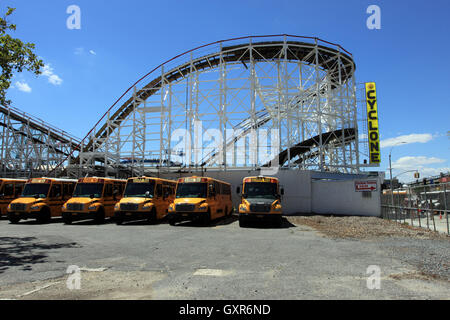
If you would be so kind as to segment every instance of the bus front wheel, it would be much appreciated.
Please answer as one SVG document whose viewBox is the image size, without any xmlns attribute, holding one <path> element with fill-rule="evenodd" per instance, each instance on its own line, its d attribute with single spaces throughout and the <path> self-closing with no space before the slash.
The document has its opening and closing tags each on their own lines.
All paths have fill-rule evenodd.
<svg viewBox="0 0 450 320">
<path fill-rule="evenodd" d="M 18 218 L 14 213 L 8 215 L 8 220 L 9 220 L 11 224 L 17 224 L 20 220 L 19 216 Z"/>
<path fill-rule="evenodd" d="M 70 213 L 63 213 L 62 217 L 64 224 L 72 224 L 73 219 L 72 218 L 72 214 Z"/>
<path fill-rule="evenodd" d="M 157 220 L 157 215 L 156 210 L 157 209 L 153 208 L 150 214 L 147 219 L 147 222 L 150 224 L 155 224 Z"/>
<path fill-rule="evenodd" d="M 95 215 L 94 222 L 98 224 L 103 223 L 105 219 L 105 213 L 103 209 L 104 208 L 99 208 Z"/>
</svg>

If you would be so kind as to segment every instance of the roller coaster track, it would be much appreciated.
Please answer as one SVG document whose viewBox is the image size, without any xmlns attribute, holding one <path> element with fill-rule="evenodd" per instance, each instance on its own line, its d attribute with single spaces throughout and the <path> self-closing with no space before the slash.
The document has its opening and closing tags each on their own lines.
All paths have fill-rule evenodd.
<svg viewBox="0 0 450 320">
<path fill-rule="evenodd" d="M 81 144 L 81 140 L 70 134 L 65 131 L 55 127 L 47 123 L 42 120 L 20 110 L 14 107 L 10 107 L 0 106 L 0 113 L 4 114 L 9 118 L 17 121 L 31 128 L 41 132 L 48 135 L 55 140 L 60 142 L 62 144 L 69 144 L 72 149 L 79 151 Z M 8 124 L 3 120 L 8 118 L 0 118 L 0 126 L 8 127 Z M 10 129 L 14 130 L 18 134 L 26 136 L 25 132 L 12 128 Z M 42 144 L 43 142 L 38 139 L 30 137 L 34 143 Z M 58 153 L 62 153 L 65 155 L 69 155 L 61 150 L 56 149 Z"/>
<path fill-rule="evenodd" d="M 81 148 L 81 140 L 70 134 L 16 108 L 9 106 L 0 106 L 0 126 L 2 133 L 0 143 L 0 157 L 2 169 L 6 175 L 7 170 L 11 173 L 18 172 L 25 173 L 30 170 L 37 171 L 46 171 L 45 167 L 51 167 L 49 162 L 59 162 L 63 159 L 72 155 Z"/>
<path fill-rule="evenodd" d="M 309 37 L 281 34 L 283 35 L 249 36 L 218 41 L 197 47 L 174 57 L 157 66 L 137 81 L 124 92 L 103 115 L 83 139 L 82 142 L 87 141 L 82 150 L 87 153 L 94 152 L 99 145 L 108 138 L 112 131 L 120 127 L 122 122 L 143 102 L 160 90 L 163 84 L 174 83 L 182 79 L 186 79 L 193 70 L 198 71 L 217 68 L 221 63 L 241 63 L 247 67 L 245 63 L 274 61 L 284 57 L 290 61 L 301 61 L 306 64 L 317 65 L 317 67 L 327 72 L 332 88 L 337 87 L 339 83 L 347 81 L 353 74 L 356 67 L 351 54 L 339 45 L 314 37 Z M 145 84 L 141 85 L 149 76 L 175 60 L 186 57 L 193 51 L 219 45 L 221 50 L 193 59 L 191 54 L 190 61 L 169 69 Z M 271 115 L 262 110 L 258 113 L 261 117 L 255 122 L 251 123 L 246 120 L 242 121 L 242 128 L 244 133 L 253 128 L 257 128 L 271 120 Z M 250 40 L 250 48 L 257 50 L 257 55 L 249 49 L 249 43 L 225 46 L 230 41 Z M 260 39 L 270 37 L 284 37 L 285 41 L 270 41 L 252 42 L 252 39 Z M 119 104 L 122 99 L 139 85 L 141 87 L 123 103 Z M 286 37 L 311 41 L 310 43 L 301 41 L 286 41 Z M 336 68 L 337 57 L 339 57 L 342 67 Z M 73 163 L 77 163 L 78 159 L 73 158 Z M 210 162 L 211 158 L 202 162 Z M 282 48 L 288 48 L 282 53 Z"/>
<path fill-rule="evenodd" d="M 195 60 L 176 67 L 164 74 L 165 81 L 169 82 L 175 82 L 182 78 L 186 77 L 192 69 L 199 70 L 211 69 L 216 67 L 220 64 L 221 59 L 225 62 L 250 62 L 250 56 L 247 44 L 226 47 L 223 47 L 221 51 L 195 59 Z M 319 64 L 323 69 L 332 70 L 335 62 L 333 58 L 338 52 L 338 50 L 323 46 L 310 43 L 293 41 L 287 41 L 288 49 L 287 54 L 288 60 L 300 60 L 309 63 L 314 63 L 316 58 L 313 53 L 316 48 L 320 49 L 322 54 L 318 57 Z M 117 128 L 123 120 L 129 115 L 136 106 L 136 101 L 144 101 L 157 92 L 161 86 L 162 82 L 162 76 L 159 76 L 148 83 L 136 93 L 137 99 L 132 96 L 119 107 L 110 118 Z M 258 49 L 259 54 L 251 58 L 256 61 L 263 61 L 271 57 L 271 59 L 278 59 L 277 55 L 283 47 L 284 43 L 281 41 L 277 42 L 256 42 L 253 46 Z M 340 76 L 342 81 L 347 80 L 347 76 L 353 73 L 349 71 L 356 69 L 352 58 L 344 52 L 340 51 L 343 60 L 348 61 L 344 75 L 337 72 L 330 72 L 331 79 L 336 81 Z M 106 137 L 109 133 L 106 122 L 95 134 L 95 139 L 101 139 Z M 86 144 L 85 151 L 90 152 L 93 146 L 93 138 Z M 308 38 L 318 40 L 328 43 L 330 43 L 316 38 Z M 338 46 L 341 50 L 346 51 L 339 46 Z M 183 54 L 196 50 L 197 48 Z M 245 39 L 250 37 L 239 38 Z"/>
</svg>

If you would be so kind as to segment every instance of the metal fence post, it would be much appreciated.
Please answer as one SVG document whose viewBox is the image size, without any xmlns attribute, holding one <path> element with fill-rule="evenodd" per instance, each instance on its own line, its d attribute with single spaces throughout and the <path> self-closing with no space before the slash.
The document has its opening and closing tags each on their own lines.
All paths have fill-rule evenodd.
<svg viewBox="0 0 450 320">
<path fill-rule="evenodd" d="M 448 218 L 447 197 L 446 192 L 447 192 L 446 188 L 447 182 L 445 182 L 444 185 L 444 205 L 446 221 L 447 231 L 447 235 L 450 235 L 449 228 L 449 223 Z"/>
</svg>

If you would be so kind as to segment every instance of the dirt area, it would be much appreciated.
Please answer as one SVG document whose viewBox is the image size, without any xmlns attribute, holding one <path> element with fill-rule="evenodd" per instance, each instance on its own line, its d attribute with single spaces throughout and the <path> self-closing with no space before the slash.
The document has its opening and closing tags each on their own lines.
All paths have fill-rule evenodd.
<svg viewBox="0 0 450 320">
<path fill-rule="evenodd" d="M 152 284 L 166 277 L 165 273 L 153 272 L 141 272 L 137 271 L 129 272 L 122 272 L 107 270 L 99 272 L 81 272 L 80 290 L 69 290 L 67 284 L 69 275 L 60 278 L 41 281 L 4 286 L 0 288 L 0 299 L 15 299 L 26 300 L 31 299 L 35 300 L 46 299 L 55 300 L 66 299 L 72 300 L 105 299 L 138 300 L 139 299 L 152 299 L 153 295 Z"/>
<path fill-rule="evenodd" d="M 450 239 L 447 235 L 417 227 L 413 227 L 406 224 L 401 224 L 396 222 L 375 217 L 367 217 L 345 216 L 341 217 L 333 216 L 290 216 L 286 219 L 293 224 L 298 225 L 305 225 L 314 228 L 322 234 L 330 238 L 365 239 L 381 238 L 400 237 L 404 237 L 422 239 Z"/>
</svg>

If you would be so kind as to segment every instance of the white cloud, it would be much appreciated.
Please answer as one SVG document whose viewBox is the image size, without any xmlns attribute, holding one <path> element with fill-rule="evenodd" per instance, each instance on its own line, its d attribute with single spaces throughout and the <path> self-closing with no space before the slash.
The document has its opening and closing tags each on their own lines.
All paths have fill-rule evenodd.
<svg viewBox="0 0 450 320">
<path fill-rule="evenodd" d="M 89 53 L 93 55 L 96 55 L 96 52 L 94 50 L 90 50 Z"/>
<path fill-rule="evenodd" d="M 407 157 L 402 157 L 392 163 L 392 168 L 415 167 L 423 165 L 441 163 L 447 162 L 445 161 L 447 160 L 434 157 L 416 156 L 405 156 Z"/>
<path fill-rule="evenodd" d="M 427 133 L 428 134 L 414 134 L 404 135 L 393 138 L 386 139 L 381 141 L 380 144 L 381 144 L 381 148 L 384 148 L 393 146 L 401 144 L 402 142 L 406 142 L 406 144 L 419 143 L 426 143 L 433 139 L 433 137 L 431 134 Z"/>
<path fill-rule="evenodd" d="M 19 90 L 23 92 L 30 93 L 32 90 L 30 86 L 24 81 L 24 82 L 17 81 L 15 84 L 18 89 Z"/>
<path fill-rule="evenodd" d="M 392 163 L 393 175 L 395 177 L 398 175 L 399 180 L 406 182 L 415 180 L 414 176 L 414 172 L 417 171 L 419 172 L 421 178 L 432 176 L 436 176 L 443 172 L 443 173 L 450 172 L 450 167 L 435 167 L 437 168 L 426 166 L 431 165 L 442 164 L 448 161 L 447 160 L 434 157 L 416 156 L 407 156 L 403 157 Z"/>
<path fill-rule="evenodd" d="M 45 64 L 43 68 L 43 70 L 42 75 L 47 77 L 49 82 L 50 83 L 54 85 L 61 85 L 61 84 L 63 81 L 58 75 L 54 74 L 53 69 L 50 65 L 51 64 Z"/>
</svg>

